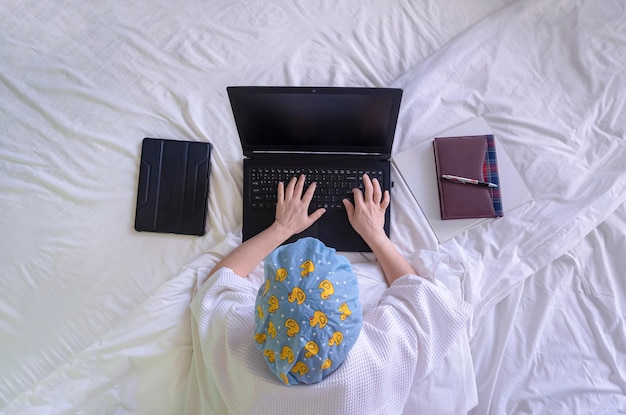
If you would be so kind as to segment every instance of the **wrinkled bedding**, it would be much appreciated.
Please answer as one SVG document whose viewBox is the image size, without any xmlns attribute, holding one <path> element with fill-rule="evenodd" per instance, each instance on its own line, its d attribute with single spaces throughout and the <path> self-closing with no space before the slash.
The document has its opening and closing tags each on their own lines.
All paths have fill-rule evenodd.
<svg viewBox="0 0 626 415">
<path fill-rule="evenodd" d="M 6 413 L 175 413 L 204 391 L 193 390 L 193 357 L 188 305 L 211 265 L 241 241 L 242 153 L 225 91 L 228 85 L 309 85 L 401 87 L 404 92 L 393 153 L 398 153 L 478 116 L 485 118 L 533 195 L 532 200 L 497 220 L 487 221 L 440 245 L 408 189 L 396 178 L 392 193 L 391 237 L 404 255 L 415 259 L 431 251 L 425 261 L 433 268 L 446 265 L 441 281 L 476 308 L 466 336 L 434 376 L 414 388 L 404 413 L 626 413 L 626 352 L 624 345 L 623 253 L 626 248 L 626 97 L 626 7 L 622 1 L 556 0 L 492 0 L 469 4 L 458 1 L 271 1 L 258 4 L 238 1 L 101 3 L 73 1 L 0 1 L 0 231 L 0 408 Z M 214 144 L 207 234 L 202 237 L 141 233 L 133 231 L 140 148 L 143 136 L 204 141 Z M 379 269 L 369 254 L 349 254 L 369 301 L 375 301 L 385 287 Z"/>
</svg>

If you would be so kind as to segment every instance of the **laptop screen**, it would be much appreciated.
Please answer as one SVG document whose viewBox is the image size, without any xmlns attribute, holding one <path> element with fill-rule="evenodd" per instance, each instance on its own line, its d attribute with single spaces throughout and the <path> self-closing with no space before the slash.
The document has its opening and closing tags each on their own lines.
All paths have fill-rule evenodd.
<svg viewBox="0 0 626 415">
<path fill-rule="evenodd" d="M 308 152 L 369 153 L 390 155 L 399 111 L 402 90 L 386 88 L 288 87 L 228 87 L 228 92 L 235 120 L 245 156 L 249 156 L 254 152 Z"/>
</svg>

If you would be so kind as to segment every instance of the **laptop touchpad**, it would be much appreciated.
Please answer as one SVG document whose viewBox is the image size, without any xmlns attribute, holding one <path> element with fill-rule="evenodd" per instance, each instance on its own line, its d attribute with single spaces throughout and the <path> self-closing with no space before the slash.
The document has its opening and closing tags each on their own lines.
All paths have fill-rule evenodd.
<svg viewBox="0 0 626 415">
<path fill-rule="evenodd" d="M 315 223 L 308 228 L 302 232 L 293 236 L 286 241 L 285 243 L 291 243 L 296 241 L 301 238 L 307 237 L 311 237 L 318 238 L 319 221 L 316 221 Z"/>
<path fill-rule="evenodd" d="M 323 215 L 319 222 L 319 239 L 327 245 L 334 248 L 338 251 L 342 251 L 363 252 L 370 251 L 370 249 L 360 236 L 353 229 L 348 220 L 345 210 L 338 210 L 340 211 L 328 212 Z"/>
</svg>

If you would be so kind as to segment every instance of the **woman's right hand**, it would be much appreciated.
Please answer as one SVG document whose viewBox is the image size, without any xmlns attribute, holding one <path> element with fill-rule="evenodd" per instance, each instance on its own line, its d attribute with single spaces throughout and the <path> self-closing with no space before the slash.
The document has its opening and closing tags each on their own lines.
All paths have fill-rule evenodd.
<svg viewBox="0 0 626 415">
<path fill-rule="evenodd" d="M 346 209 L 349 221 L 352 226 L 355 230 L 364 240 L 369 246 L 377 239 L 381 237 L 386 237 L 384 230 L 385 212 L 390 202 L 390 197 L 388 189 L 383 193 L 379 182 L 376 178 L 372 181 L 367 174 L 363 174 L 364 192 L 357 188 L 353 189 L 354 201 L 354 205 L 347 199 L 342 200 Z"/>
</svg>

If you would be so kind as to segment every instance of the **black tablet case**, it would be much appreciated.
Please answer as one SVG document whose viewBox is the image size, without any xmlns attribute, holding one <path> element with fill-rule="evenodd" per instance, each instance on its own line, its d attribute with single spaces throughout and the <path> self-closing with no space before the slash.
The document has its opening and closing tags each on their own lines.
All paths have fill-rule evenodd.
<svg viewBox="0 0 626 415">
<path fill-rule="evenodd" d="M 135 222 L 135 230 L 140 231 L 194 235 L 205 235 L 206 223 L 209 187 L 211 143 L 148 138 L 144 138 L 142 145 Z"/>
</svg>

